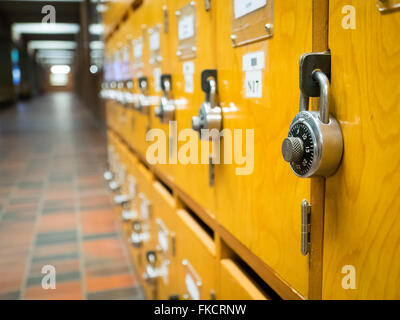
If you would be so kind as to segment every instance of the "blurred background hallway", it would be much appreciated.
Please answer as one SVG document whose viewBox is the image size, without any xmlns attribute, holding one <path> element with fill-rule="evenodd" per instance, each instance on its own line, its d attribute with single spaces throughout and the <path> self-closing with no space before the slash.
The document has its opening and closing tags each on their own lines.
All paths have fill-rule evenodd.
<svg viewBox="0 0 400 320">
<path fill-rule="evenodd" d="M 49 94 L 0 110 L 0 262 L 0 299 L 139 299 L 143 298 L 140 288 L 120 232 L 120 219 L 113 212 L 110 194 L 102 179 L 106 159 L 104 134 L 97 123 L 73 93 L 62 92 Z M 41 268 L 47 264 L 56 267 L 57 290 L 43 290 L 41 284 L 43 276 Z"/>
<path fill-rule="evenodd" d="M 129 254 L 128 249 L 121 236 L 120 219 L 113 210 L 111 195 L 102 178 L 106 162 L 106 145 L 103 104 L 98 97 L 98 88 L 102 78 L 103 50 L 100 1 L 1 1 L 0 2 L 0 57 L 2 64 L 0 71 L 0 289 L 0 299 L 143 299 Z M 42 290 L 42 267 L 47 265 L 55 266 L 56 274 L 56 290 Z"/>
</svg>

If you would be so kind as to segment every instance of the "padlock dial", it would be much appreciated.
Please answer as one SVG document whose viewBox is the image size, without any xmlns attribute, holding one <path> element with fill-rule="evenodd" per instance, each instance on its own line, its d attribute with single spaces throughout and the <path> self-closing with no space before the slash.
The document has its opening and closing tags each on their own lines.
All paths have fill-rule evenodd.
<svg viewBox="0 0 400 320">
<path fill-rule="evenodd" d="M 292 126 L 288 135 L 290 137 L 296 138 L 300 139 L 302 143 L 300 147 L 302 149 L 300 157 L 294 161 L 290 162 L 292 168 L 299 176 L 303 176 L 307 174 L 311 168 L 313 163 L 314 157 L 314 141 L 312 132 L 309 127 L 305 123 L 299 122 Z"/>
</svg>

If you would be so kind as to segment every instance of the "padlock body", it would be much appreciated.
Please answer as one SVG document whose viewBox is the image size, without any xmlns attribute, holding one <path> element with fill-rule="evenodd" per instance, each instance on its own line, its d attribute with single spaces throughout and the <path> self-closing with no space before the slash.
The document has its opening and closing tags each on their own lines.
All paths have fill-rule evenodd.
<svg viewBox="0 0 400 320">
<path fill-rule="evenodd" d="M 301 111 L 296 116 L 292 122 L 289 131 L 289 137 L 293 137 L 300 138 L 303 143 L 303 157 L 298 163 L 290 162 L 291 169 L 297 176 L 305 178 L 316 176 L 322 176 L 327 177 L 332 175 L 337 169 L 341 160 L 343 152 L 343 139 L 341 130 L 338 121 L 331 115 L 327 124 L 321 122 L 319 117 L 320 113 L 316 111 Z"/>
<path fill-rule="evenodd" d="M 160 117 L 159 117 L 162 123 L 169 123 L 169 121 L 171 121 L 175 120 L 175 106 L 173 100 L 168 99 L 167 97 L 163 96 L 160 100 L 160 108 L 161 112 Z"/>
</svg>

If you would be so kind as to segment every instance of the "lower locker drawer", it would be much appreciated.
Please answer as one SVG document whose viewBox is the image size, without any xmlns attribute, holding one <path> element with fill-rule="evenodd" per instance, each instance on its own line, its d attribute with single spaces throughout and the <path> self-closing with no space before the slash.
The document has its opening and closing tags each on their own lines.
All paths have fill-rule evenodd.
<svg viewBox="0 0 400 320">
<path fill-rule="evenodd" d="M 218 299 L 223 300 L 268 300 L 268 297 L 261 292 L 254 283 L 242 270 L 233 260 L 229 259 L 224 259 L 220 261 L 219 276 L 219 282 Z"/>
<path fill-rule="evenodd" d="M 216 279 L 216 250 L 213 236 L 206 232 L 204 228 L 185 210 L 181 209 L 176 211 L 177 216 L 176 252 L 178 264 L 177 269 L 177 283 L 176 287 L 179 291 L 179 299 L 204 300 L 215 299 Z"/>
<path fill-rule="evenodd" d="M 130 161 L 128 171 L 130 176 L 135 180 L 135 195 L 130 208 L 137 213 L 131 220 L 126 221 L 128 233 L 131 245 L 131 251 L 139 278 L 148 299 L 156 299 L 157 295 L 156 291 L 157 285 L 157 279 L 152 279 L 148 267 L 148 255 L 157 248 L 157 238 L 155 230 L 154 205 L 151 196 L 153 192 L 152 185 L 153 176 L 151 172 L 145 167 L 135 158 Z"/>
<path fill-rule="evenodd" d="M 176 289 L 178 274 L 177 268 L 178 262 L 176 255 L 176 203 L 170 191 L 159 182 L 155 181 L 153 185 L 152 201 L 154 205 L 153 210 L 155 225 L 154 236 L 157 240 L 156 250 L 157 250 L 156 260 L 157 282 L 157 299 L 162 300 L 166 300 L 179 294 Z"/>
</svg>

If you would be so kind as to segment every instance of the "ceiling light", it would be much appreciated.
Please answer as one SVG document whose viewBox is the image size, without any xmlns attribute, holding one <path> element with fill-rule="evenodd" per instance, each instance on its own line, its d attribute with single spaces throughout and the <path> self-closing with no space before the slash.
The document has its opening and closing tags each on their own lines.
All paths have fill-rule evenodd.
<svg viewBox="0 0 400 320">
<path fill-rule="evenodd" d="M 51 67 L 51 73 L 56 74 L 67 74 L 69 73 L 71 68 L 67 65 L 55 65 Z"/>
<path fill-rule="evenodd" d="M 74 34 L 78 33 L 80 29 L 79 24 L 71 23 L 12 23 L 12 36 L 14 40 L 18 40 L 22 34 Z"/>
</svg>

